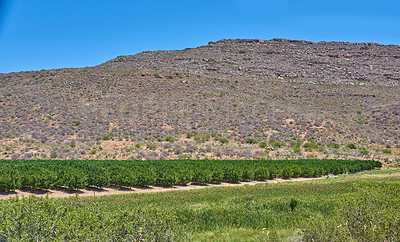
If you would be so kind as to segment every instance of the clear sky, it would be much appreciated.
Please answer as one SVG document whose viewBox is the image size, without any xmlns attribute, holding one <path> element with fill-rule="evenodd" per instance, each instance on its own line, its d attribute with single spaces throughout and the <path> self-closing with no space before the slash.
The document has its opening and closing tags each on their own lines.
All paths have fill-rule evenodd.
<svg viewBox="0 0 400 242">
<path fill-rule="evenodd" d="M 381 0 L 377 1 L 355 0 L 224 0 L 107 0 L 0 0 L 0 73 L 58 68 L 94 66 L 120 55 L 127 55 L 149 50 L 160 50 L 181 49 L 203 45 L 210 41 L 232 38 L 255 38 L 262 39 L 281 38 L 322 41 L 375 42 L 383 44 L 400 44 L 400 0 Z"/>
</svg>

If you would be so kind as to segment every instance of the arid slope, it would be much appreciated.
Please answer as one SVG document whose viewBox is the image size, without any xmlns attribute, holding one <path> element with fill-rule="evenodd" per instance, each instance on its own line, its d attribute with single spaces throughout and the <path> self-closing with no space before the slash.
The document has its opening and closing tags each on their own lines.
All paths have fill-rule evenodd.
<svg viewBox="0 0 400 242">
<path fill-rule="evenodd" d="M 270 41 L 254 40 L 223 40 L 193 49 L 145 52 L 131 56 L 122 56 L 95 67 L 76 69 L 62 69 L 0 74 L 0 158 L 17 158 L 114 159 L 231 158 L 249 159 L 256 158 L 290 158 L 309 157 L 374 158 L 392 162 L 399 160 L 400 126 L 400 46 L 371 43 L 311 42 L 275 39 Z"/>
</svg>

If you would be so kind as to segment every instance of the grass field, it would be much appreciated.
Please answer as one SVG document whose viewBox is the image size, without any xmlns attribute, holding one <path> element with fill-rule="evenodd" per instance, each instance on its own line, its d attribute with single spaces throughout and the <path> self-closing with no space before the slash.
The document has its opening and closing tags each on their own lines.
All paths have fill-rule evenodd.
<svg viewBox="0 0 400 242">
<path fill-rule="evenodd" d="M 341 205 L 350 198 L 362 195 L 358 187 L 372 187 L 371 192 L 382 190 L 384 194 L 389 194 L 386 209 L 382 206 L 383 212 L 393 209 L 386 219 L 393 230 L 399 223 L 397 200 L 390 196 L 390 192 L 400 188 L 400 168 L 390 170 L 376 170 L 350 175 L 341 175 L 317 181 L 275 184 L 261 184 L 253 186 L 209 188 L 199 190 L 146 194 L 138 194 L 66 199 L 46 199 L 32 198 L 16 199 L 0 202 L 0 234 L 5 238 L 40 240 L 53 239 L 63 240 L 121 239 L 131 240 L 141 238 L 152 240 L 237 241 L 256 241 L 297 240 L 301 238 L 303 229 L 312 226 L 328 226 L 346 219 L 340 209 Z M 374 230 L 375 241 L 382 241 L 378 235 Z M 393 242 L 400 239 L 394 235 Z M 390 191 L 386 191 L 384 187 L 390 187 Z M 312 230 L 309 234 L 316 233 Z"/>
</svg>

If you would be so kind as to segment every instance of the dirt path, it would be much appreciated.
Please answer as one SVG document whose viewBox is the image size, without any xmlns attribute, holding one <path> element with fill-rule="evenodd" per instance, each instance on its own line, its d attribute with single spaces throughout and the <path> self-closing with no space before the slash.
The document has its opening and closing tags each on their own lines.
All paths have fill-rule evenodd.
<svg viewBox="0 0 400 242">
<path fill-rule="evenodd" d="M 143 193 L 165 192 L 172 191 L 187 190 L 200 189 L 210 187 L 231 187 L 247 185 L 264 184 L 273 184 L 285 182 L 299 182 L 319 180 L 326 179 L 328 176 L 323 176 L 316 178 L 301 178 L 283 179 L 279 178 L 271 180 L 261 181 L 254 181 L 234 183 L 224 183 L 201 185 L 190 184 L 186 186 L 181 186 L 163 187 L 159 186 L 139 187 L 128 188 L 120 187 L 112 187 L 100 189 L 88 187 L 84 189 L 70 191 L 66 189 L 35 190 L 33 189 L 18 190 L 4 193 L 0 193 L 0 199 L 6 199 L 17 196 L 21 197 L 25 197 L 33 195 L 37 196 L 44 197 L 48 194 L 49 197 L 56 198 L 74 197 L 77 193 L 80 197 L 95 196 L 103 196 L 120 194 Z M 350 176 L 361 178 L 372 178 L 370 177 L 383 178 L 400 177 L 400 173 L 378 174 L 368 174 L 356 175 L 357 173 Z M 328 175 L 332 178 L 338 176 Z"/>
<path fill-rule="evenodd" d="M 223 183 L 202 185 L 198 185 L 190 184 L 186 186 L 181 186 L 163 187 L 159 186 L 139 187 L 130 188 L 112 187 L 100 189 L 88 187 L 84 189 L 70 191 L 66 189 L 55 189 L 45 190 L 27 189 L 17 190 L 9 192 L 4 193 L 0 193 L 0 199 L 6 199 L 17 196 L 21 197 L 25 197 L 33 195 L 41 197 L 45 197 L 48 193 L 48 196 L 53 198 L 74 197 L 77 193 L 80 197 L 95 196 L 103 196 L 120 194 L 143 193 L 165 192 L 172 191 L 187 190 L 200 189 L 210 187 L 230 187 L 248 185 L 252 185 L 264 183 L 267 184 L 272 184 L 286 182 L 299 182 L 326 179 L 327 176 L 324 176 L 316 178 L 302 178 L 282 179 L 280 178 L 271 180 L 261 181 L 254 181 L 235 183 Z M 333 177 L 331 174 L 329 177 Z"/>
</svg>

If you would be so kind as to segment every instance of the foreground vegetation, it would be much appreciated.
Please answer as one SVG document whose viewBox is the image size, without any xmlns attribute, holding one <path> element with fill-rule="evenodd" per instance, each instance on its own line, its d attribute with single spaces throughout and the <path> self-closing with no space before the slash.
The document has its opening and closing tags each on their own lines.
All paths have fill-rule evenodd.
<svg viewBox="0 0 400 242">
<path fill-rule="evenodd" d="M 145 194 L 135 194 L 101 197 L 75 198 L 63 199 L 35 198 L 11 199 L 0 202 L 0 239 L 13 240 L 118 240 L 174 240 L 207 241 L 214 240 L 237 241 L 277 241 L 281 240 L 330 241 L 399 241 L 398 235 L 400 220 L 400 200 L 397 195 L 400 191 L 400 169 L 358 173 L 354 175 L 343 175 L 318 181 L 297 183 L 263 184 L 252 186 L 220 188 L 216 187 L 198 190 Z"/>
<path fill-rule="evenodd" d="M 247 180 L 259 180 L 272 179 L 278 177 L 286 178 L 299 177 L 316 177 L 329 174 L 339 174 L 347 172 L 356 172 L 381 167 L 381 162 L 370 160 L 366 161 L 356 160 L 311 160 L 226 160 L 222 161 L 210 160 L 181 160 L 147 161 L 83 160 L 0 160 L 0 190 L 12 190 L 24 187 L 47 189 L 62 186 L 72 190 L 87 187 L 85 186 L 107 187 L 111 184 L 130 187 L 135 186 L 161 185 L 165 186 L 178 185 L 183 185 L 193 182 L 203 184 L 214 182 L 235 182 Z"/>
</svg>

